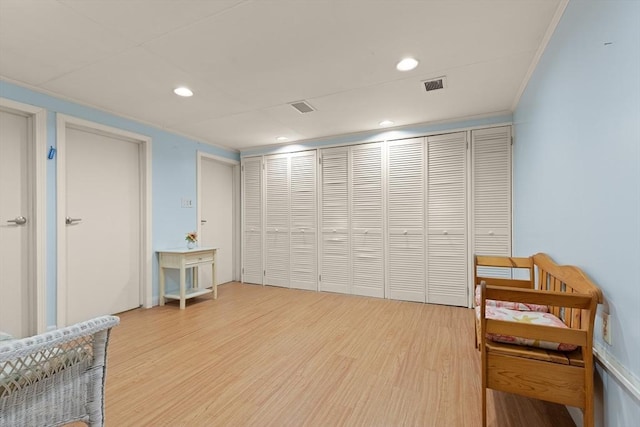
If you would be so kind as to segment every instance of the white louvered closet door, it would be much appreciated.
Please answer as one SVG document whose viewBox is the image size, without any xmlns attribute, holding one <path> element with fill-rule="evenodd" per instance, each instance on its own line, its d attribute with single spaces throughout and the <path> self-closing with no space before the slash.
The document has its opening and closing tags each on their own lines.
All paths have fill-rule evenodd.
<svg viewBox="0 0 640 427">
<path fill-rule="evenodd" d="M 316 150 L 296 153 L 292 153 L 290 162 L 291 174 L 290 184 L 291 204 L 290 230 L 291 236 L 291 277 L 290 283 L 292 288 L 312 290 L 317 290 L 317 209 Z"/>
<path fill-rule="evenodd" d="M 387 198 L 388 235 L 387 246 L 387 296 L 391 299 L 425 302 L 425 244 L 424 221 L 425 205 L 424 182 L 425 166 L 423 137 L 406 140 L 390 142 L 388 147 Z"/>
<path fill-rule="evenodd" d="M 473 207 L 472 211 L 473 225 L 473 254 L 481 255 L 511 256 L 511 130 L 510 126 L 476 130 L 472 131 L 472 173 Z M 495 269 L 485 268 L 479 273 L 497 276 L 510 277 L 511 269 Z"/>
<path fill-rule="evenodd" d="M 289 178 L 289 154 L 265 156 L 265 253 L 265 277 L 264 284 L 285 287 L 290 287 L 290 244 L 289 227 L 290 205 Z"/>
<path fill-rule="evenodd" d="M 242 281 L 248 283 L 263 284 L 263 270 L 262 209 L 263 205 L 262 201 L 262 157 L 242 159 L 242 166 L 243 202 L 243 229 L 242 260 Z"/>
<path fill-rule="evenodd" d="M 348 169 L 349 151 L 348 146 L 321 150 L 321 208 L 322 224 L 321 249 L 321 268 L 319 290 L 343 293 L 350 293 L 350 244 L 349 221 L 349 188 Z"/>
<path fill-rule="evenodd" d="M 351 147 L 351 244 L 352 274 L 351 293 L 360 295 L 384 298 L 383 226 L 383 188 L 382 143 L 370 143 Z"/>
<path fill-rule="evenodd" d="M 467 200 L 466 131 L 427 138 L 427 227 L 428 231 L 427 242 L 427 302 L 432 303 L 462 306 L 467 306 L 467 215 Z"/>
</svg>

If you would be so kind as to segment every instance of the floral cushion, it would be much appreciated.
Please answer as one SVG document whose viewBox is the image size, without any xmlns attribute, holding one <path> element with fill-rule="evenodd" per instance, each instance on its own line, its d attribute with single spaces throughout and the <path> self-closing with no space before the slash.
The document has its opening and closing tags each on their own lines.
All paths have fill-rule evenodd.
<svg viewBox="0 0 640 427">
<path fill-rule="evenodd" d="M 552 314 L 533 311 L 523 311 L 513 310 L 501 307 L 486 306 L 486 318 L 488 319 L 508 321 L 531 324 L 558 327 L 563 329 L 568 327 L 558 318 Z M 564 351 L 572 351 L 578 348 L 574 344 L 558 343 L 519 337 L 488 333 L 487 338 L 492 341 L 527 346 L 537 347 L 551 350 Z M 477 306 L 475 309 L 477 319 L 480 319 L 480 311 L 481 307 Z"/>
<path fill-rule="evenodd" d="M 496 307 L 505 308 L 513 310 L 524 311 L 531 311 L 547 313 L 549 311 L 548 306 L 544 305 L 540 305 L 531 303 L 526 303 L 507 301 L 499 301 L 487 299 L 486 304 L 487 307 Z M 481 290 L 480 286 L 476 286 L 475 291 L 475 305 L 480 307 L 481 301 Z"/>
</svg>

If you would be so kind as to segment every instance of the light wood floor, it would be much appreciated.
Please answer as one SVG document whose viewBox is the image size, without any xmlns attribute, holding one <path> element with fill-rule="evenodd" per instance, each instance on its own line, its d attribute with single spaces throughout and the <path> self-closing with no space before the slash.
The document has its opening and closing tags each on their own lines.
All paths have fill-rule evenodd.
<svg viewBox="0 0 640 427">
<path fill-rule="evenodd" d="M 113 426 L 400 426 L 479 426 L 481 413 L 479 354 L 474 348 L 472 310 L 441 306 L 231 283 L 219 287 L 219 300 L 206 298 L 188 301 L 186 310 L 180 311 L 175 304 L 146 310 L 141 309 L 121 314 L 121 324 L 113 330 L 109 347 L 106 395 L 106 426 Z M 497 392 L 489 392 L 489 425 L 503 427 L 574 426 L 564 407 Z"/>
</svg>

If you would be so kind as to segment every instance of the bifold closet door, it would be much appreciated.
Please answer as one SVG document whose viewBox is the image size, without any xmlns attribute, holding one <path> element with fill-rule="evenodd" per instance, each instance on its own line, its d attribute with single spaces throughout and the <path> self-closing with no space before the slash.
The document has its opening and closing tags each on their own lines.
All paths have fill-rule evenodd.
<svg viewBox="0 0 640 427">
<path fill-rule="evenodd" d="M 388 221 L 387 252 L 387 297 L 391 299 L 425 302 L 425 235 L 424 231 L 425 205 L 425 158 L 423 137 L 413 139 L 389 142 L 387 164 L 387 217 Z"/>
<path fill-rule="evenodd" d="M 265 156 L 265 269 L 265 275 L 264 284 L 283 287 L 290 287 L 290 246 L 289 223 L 290 219 L 289 154 Z"/>
<path fill-rule="evenodd" d="M 383 186 L 382 143 L 371 143 L 351 147 L 351 160 L 350 164 L 351 178 L 351 244 L 352 274 L 351 293 L 361 295 L 384 298 L 383 226 Z"/>
<path fill-rule="evenodd" d="M 322 218 L 321 253 L 321 267 L 319 289 L 323 291 L 350 293 L 350 267 L 349 204 L 349 147 L 340 147 L 321 150 L 321 206 L 320 210 Z"/>
<path fill-rule="evenodd" d="M 510 126 L 476 130 L 472 131 L 472 171 L 473 207 L 472 211 L 473 219 L 473 254 L 481 255 L 511 256 L 511 130 Z M 510 276 L 511 269 L 496 269 L 484 268 L 482 274 Z"/>
<path fill-rule="evenodd" d="M 243 231 L 242 254 L 242 281 L 248 283 L 263 284 L 263 252 L 262 229 L 263 200 L 262 195 L 262 157 L 252 158 L 243 159 L 242 164 L 243 206 Z"/>
<path fill-rule="evenodd" d="M 290 154 L 290 193 L 291 201 L 290 218 L 291 272 L 290 283 L 292 288 L 312 290 L 317 290 L 317 207 L 316 150 Z"/>
<path fill-rule="evenodd" d="M 435 136 L 427 138 L 427 253 L 427 302 L 447 305 L 466 306 L 468 302 L 467 295 L 467 191 L 466 132 L 455 133 Z"/>
</svg>

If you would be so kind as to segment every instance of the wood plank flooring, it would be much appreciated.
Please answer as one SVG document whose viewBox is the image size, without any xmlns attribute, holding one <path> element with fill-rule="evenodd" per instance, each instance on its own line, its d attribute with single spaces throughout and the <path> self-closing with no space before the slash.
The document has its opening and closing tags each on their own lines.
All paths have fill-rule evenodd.
<svg viewBox="0 0 640 427">
<path fill-rule="evenodd" d="M 207 297 L 189 301 L 182 311 L 174 304 L 146 310 L 141 309 L 121 314 L 121 324 L 113 330 L 109 347 L 106 391 L 106 426 L 470 426 L 480 426 L 481 417 L 479 354 L 474 347 L 472 310 L 443 306 L 231 283 L 219 287 L 218 301 Z M 564 407 L 493 391 L 489 393 L 489 425 L 497 427 L 575 426 Z"/>
</svg>

